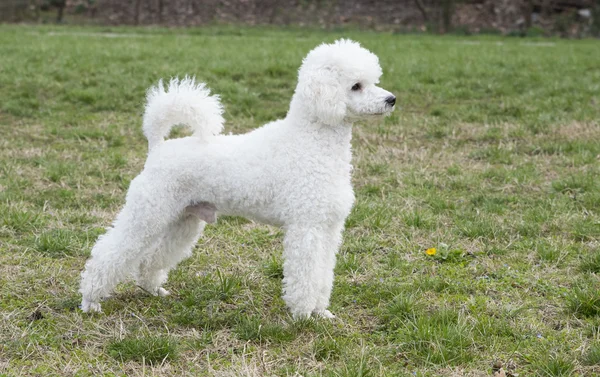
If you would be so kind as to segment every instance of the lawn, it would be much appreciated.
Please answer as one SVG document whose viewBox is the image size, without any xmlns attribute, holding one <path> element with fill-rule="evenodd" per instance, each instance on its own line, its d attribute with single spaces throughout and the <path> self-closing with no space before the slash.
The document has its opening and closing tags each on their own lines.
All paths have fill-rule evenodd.
<svg viewBox="0 0 600 377">
<path fill-rule="evenodd" d="M 381 32 L 214 28 L 184 30 L 0 25 L 0 376 L 174 375 L 179 376 L 492 376 L 594 376 L 600 373 L 600 48 L 599 41 L 380 34 Z M 222 96 L 226 109 L 226 132 L 241 133 L 285 115 L 302 58 L 314 45 L 343 36 L 354 38 L 379 56 L 384 72 L 380 85 L 396 94 L 400 108 L 389 118 L 355 125 L 353 138 L 355 206 L 347 221 L 344 242 L 338 258 L 331 308 L 337 319 L 292 321 L 281 298 L 281 230 L 234 217 L 221 217 L 216 225 L 208 226 L 193 255 L 172 272 L 166 286 L 173 294 L 166 298 L 152 297 L 131 283 L 120 285 L 114 296 L 103 303 L 103 313 L 91 315 L 79 311 L 78 277 L 95 239 L 103 233 L 121 207 L 129 182 L 143 167 L 147 146 L 140 129 L 145 89 L 162 77 L 193 74 Z"/>
</svg>

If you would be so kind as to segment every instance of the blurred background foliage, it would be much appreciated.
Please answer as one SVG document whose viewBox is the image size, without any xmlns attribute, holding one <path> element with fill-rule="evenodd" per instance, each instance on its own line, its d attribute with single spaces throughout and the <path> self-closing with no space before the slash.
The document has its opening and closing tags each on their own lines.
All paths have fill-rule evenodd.
<svg viewBox="0 0 600 377">
<path fill-rule="evenodd" d="M 73 23 L 78 24 L 123 25 L 196 26 L 212 24 L 271 25 L 291 25 L 337 29 L 346 27 L 403 32 L 422 32 L 462 34 L 485 33 L 526 36 L 600 37 L 600 0 L 228 0 L 134 0 L 130 1 L 112 0 L 1 0 L 0 5 L 0 21 L 7 22 Z"/>
</svg>

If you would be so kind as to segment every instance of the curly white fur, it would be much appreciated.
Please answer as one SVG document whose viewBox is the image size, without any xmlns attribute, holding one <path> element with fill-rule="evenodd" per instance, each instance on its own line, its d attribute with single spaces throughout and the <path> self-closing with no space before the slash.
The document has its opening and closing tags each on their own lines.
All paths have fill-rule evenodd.
<svg viewBox="0 0 600 377">
<path fill-rule="evenodd" d="M 82 307 L 83 311 L 100 311 L 100 299 L 108 296 L 116 284 L 133 274 L 141 287 L 155 295 L 169 294 L 162 287 L 170 270 L 180 261 L 188 256 L 207 222 L 214 222 L 216 213 L 241 216 L 282 227 L 284 231 L 284 300 L 295 317 L 315 315 L 333 317 L 327 309 L 334 278 L 335 255 L 341 243 L 344 222 L 354 202 L 351 180 L 351 149 L 352 123 L 358 119 L 390 113 L 394 108 L 395 96 L 376 86 L 381 73 L 377 57 L 355 42 L 340 39 L 332 44 L 322 44 L 308 54 L 299 71 L 299 81 L 286 117 L 243 135 L 229 136 L 219 135 L 223 123 L 221 106 L 218 97 L 210 95 L 204 84 L 196 84 L 193 79 L 172 80 L 165 92 L 162 83 L 150 89 L 144 119 L 144 132 L 149 141 L 150 150 L 144 169 L 131 183 L 124 207 L 107 233 L 99 238 L 86 265 L 81 281 Z M 194 131 L 194 136 L 165 141 L 171 127 L 180 123 L 189 125 Z"/>
</svg>

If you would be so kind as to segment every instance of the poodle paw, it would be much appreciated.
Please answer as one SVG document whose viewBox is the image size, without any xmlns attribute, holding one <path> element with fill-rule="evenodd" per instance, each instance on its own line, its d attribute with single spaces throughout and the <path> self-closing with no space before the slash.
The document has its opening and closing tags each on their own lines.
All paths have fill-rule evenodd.
<svg viewBox="0 0 600 377">
<path fill-rule="evenodd" d="M 336 318 L 329 310 L 323 309 L 316 309 L 311 312 L 297 312 L 292 314 L 293 319 L 296 320 L 302 320 L 306 319 L 315 318 L 332 319 Z"/>
<path fill-rule="evenodd" d="M 291 314 L 294 321 L 310 319 L 311 317 L 311 313 L 309 312 L 296 312 Z"/>
<path fill-rule="evenodd" d="M 100 303 L 96 302 L 92 302 L 85 299 L 83 299 L 80 307 L 83 312 L 88 313 L 101 312 L 101 307 Z"/>
<path fill-rule="evenodd" d="M 323 309 L 321 310 L 316 310 L 312 313 L 318 318 L 332 319 L 336 318 L 334 314 L 332 314 L 329 310 Z"/>
<path fill-rule="evenodd" d="M 150 287 L 142 285 L 138 285 L 138 287 L 148 294 L 153 296 L 164 297 L 171 295 L 169 291 L 161 287 Z"/>
</svg>

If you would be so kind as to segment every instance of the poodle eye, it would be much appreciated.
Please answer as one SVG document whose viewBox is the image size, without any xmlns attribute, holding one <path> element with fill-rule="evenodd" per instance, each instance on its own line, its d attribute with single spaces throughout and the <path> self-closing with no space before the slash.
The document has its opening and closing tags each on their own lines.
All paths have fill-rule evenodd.
<svg viewBox="0 0 600 377">
<path fill-rule="evenodd" d="M 351 89 L 353 91 L 357 91 L 361 89 L 362 87 L 363 86 L 359 83 L 357 83 L 353 85 Z"/>
</svg>

